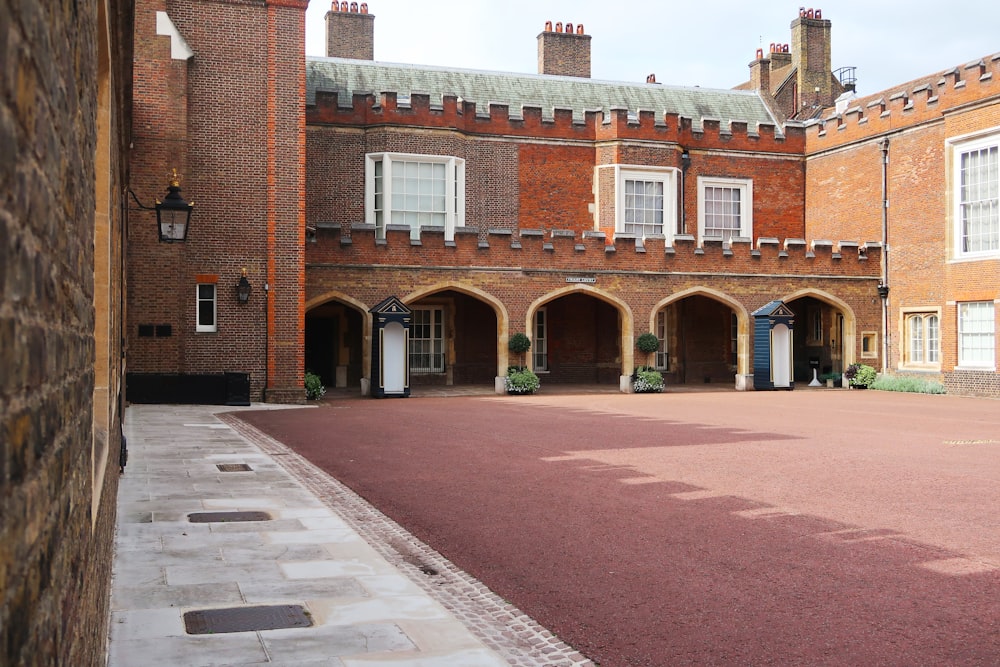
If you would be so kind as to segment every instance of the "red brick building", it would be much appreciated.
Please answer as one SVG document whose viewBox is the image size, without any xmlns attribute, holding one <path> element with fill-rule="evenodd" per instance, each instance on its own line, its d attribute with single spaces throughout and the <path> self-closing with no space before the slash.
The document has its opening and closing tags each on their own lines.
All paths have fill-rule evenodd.
<svg viewBox="0 0 1000 667">
<path fill-rule="evenodd" d="M 216 2 L 145 0 L 137 4 L 136 51 L 137 122 L 134 189 L 157 195 L 171 166 L 184 173 L 183 193 L 196 201 L 186 242 L 159 244 L 153 225 L 130 229 L 130 368 L 135 379 L 247 372 L 253 399 L 301 400 L 303 370 L 316 372 L 328 386 L 368 387 L 375 335 L 370 308 L 394 295 L 413 311 L 408 350 L 411 384 L 485 384 L 500 388 L 508 365 L 519 363 L 506 349 L 510 335 L 524 331 L 534 343 L 527 362 L 545 383 L 603 383 L 627 389 L 633 368 L 647 362 L 634 348 L 637 336 L 652 331 L 662 342 L 653 362 L 672 383 L 718 383 L 753 388 L 753 311 L 774 300 L 783 300 L 796 315 L 792 365 L 795 381 L 809 381 L 813 370 L 837 373 L 855 360 L 882 366 L 882 243 L 869 226 L 824 228 L 813 210 L 842 189 L 817 187 L 810 170 L 822 160 L 816 121 L 787 120 L 789 116 L 823 118 L 844 88 L 829 70 L 829 20 L 801 15 L 792 24 L 796 53 L 784 75 L 824 90 L 814 110 L 780 105 L 783 87 L 761 83 L 763 53 L 751 66 L 750 89 L 726 90 L 590 80 L 590 37 L 580 25 L 546 24 L 538 36 L 539 75 L 475 71 L 373 62 L 374 18 L 365 5 L 336 4 L 327 17 L 329 58 L 302 56 L 304 2 Z M 245 266 L 252 289 L 249 301 L 240 303 L 235 288 Z M 147 99 L 139 89 L 146 79 L 157 88 Z M 241 40 L 219 39 L 237 29 Z"/>
<path fill-rule="evenodd" d="M 885 357 L 888 371 L 941 381 L 951 393 L 1000 396 L 1000 374 L 997 367 L 997 305 L 1000 301 L 1000 92 L 1000 58 L 999 54 L 980 58 L 873 95 L 845 99 L 806 124 L 806 229 L 810 236 L 848 235 L 879 240 L 885 247 L 881 279 L 889 288 L 883 330 L 887 331 Z"/>
</svg>

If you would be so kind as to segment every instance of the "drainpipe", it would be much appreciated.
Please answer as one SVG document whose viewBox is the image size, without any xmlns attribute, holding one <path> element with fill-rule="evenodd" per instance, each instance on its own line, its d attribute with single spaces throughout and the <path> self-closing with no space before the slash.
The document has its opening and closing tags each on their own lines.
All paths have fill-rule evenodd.
<svg viewBox="0 0 1000 667">
<path fill-rule="evenodd" d="M 690 154 L 687 148 L 682 148 L 681 159 L 682 164 L 680 182 L 680 213 L 677 226 L 677 232 L 681 234 L 687 234 L 685 203 L 686 173 L 690 165 Z"/>
<path fill-rule="evenodd" d="M 878 288 L 882 303 L 882 338 L 883 343 L 882 358 L 882 373 L 886 372 L 888 368 L 889 344 L 889 308 L 888 304 L 889 284 L 888 278 L 889 274 L 889 263 L 890 251 L 888 235 L 888 214 L 889 210 L 888 187 L 889 141 L 887 136 L 879 143 L 882 155 L 882 237 L 881 241 L 883 250 L 882 263 L 882 272 L 880 284 Z"/>
</svg>

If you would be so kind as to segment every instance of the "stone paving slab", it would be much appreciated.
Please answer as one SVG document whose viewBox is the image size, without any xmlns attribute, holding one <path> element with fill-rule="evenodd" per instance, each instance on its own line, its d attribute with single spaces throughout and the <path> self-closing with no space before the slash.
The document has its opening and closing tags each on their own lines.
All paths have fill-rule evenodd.
<svg viewBox="0 0 1000 667">
<path fill-rule="evenodd" d="M 286 665 L 298 667 L 498 667 L 503 665 L 574 667 L 588 662 L 323 473 L 281 445 L 236 420 L 216 417 L 231 406 L 130 406 L 125 417 L 130 459 L 120 485 L 108 667 L 139 667 L 219 665 Z M 314 624 L 310 627 L 199 635 L 187 635 L 183 618 L 186 611 L 260 605 L 301 604 Z M 209 511 L 267 511 L 270 521 L 191 524 L 188 514 Z M 222 472 L 218 463 L 250 465 L 251 471 Z M 427 564 L 440 574 L 434 584 L 414 563 Z"/>
</svg>

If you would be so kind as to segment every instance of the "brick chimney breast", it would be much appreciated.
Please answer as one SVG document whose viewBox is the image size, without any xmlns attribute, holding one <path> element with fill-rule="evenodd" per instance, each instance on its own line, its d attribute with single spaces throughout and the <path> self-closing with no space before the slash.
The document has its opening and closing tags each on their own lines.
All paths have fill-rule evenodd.
<svg viewBox="0 0 1000 667">
<path fill-rule="evenodd" d="M 326 56 L 334 57 L 374 61 L 374 15 L 368 13 L 367 2 L 360 5 L 356 3 L 338 2 L 334 0 L 330 11 L 326 14 L 327 40 Z"/>
<path fill-rule="evenodd" d="M 591 78 L 591 36 L 584 34 L 583 24 L 577 24 L 567 23 L 565 33 L 561 22 L 556 23 L 556 28 L 552 30 L 552 21 L 545 23 L 545 30 L 538 35 L 538 74 L 544 74 Z"/>
</svg>

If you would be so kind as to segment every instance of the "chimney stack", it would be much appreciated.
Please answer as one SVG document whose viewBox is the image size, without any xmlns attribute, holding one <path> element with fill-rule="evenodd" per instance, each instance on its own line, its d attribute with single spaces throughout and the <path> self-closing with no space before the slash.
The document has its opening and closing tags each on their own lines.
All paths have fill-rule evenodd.
<svg viewBox="0 0 1000 667">
<path fill-rule="evenodd" d="M 822 106 L 831 106 L 839 91 L 834 91 L 831 60 L 831 21 L 822 19 L 822 10 L 802 7 L 799 12 L 799 16 L 791 24 L 792 40 L 791 51 L 793 64 L 797 70 L 798 88 L 802 96 L 802 105 L 815 104 Z"/>
<path fill-rule="evenodd" d="M 327 36 L 327 56 L 363 60 L 374 60 L 374 15 L 368 13 L 367 3 L 341 2 L 334 0 L 330 11 L 326 14 Z"/>
<path fill-rule="evenodd" d="M 590 48 L 591 36 L 584 34 L 584 25 L 567 23 L 564 28 L 561 22 L 556 23 L 554 29 L 551 21 L 547 21 L 543 32 L 538 35 L 538 74 L 544 74 L 591 78 L 591 59 Z"/>
</svg>

